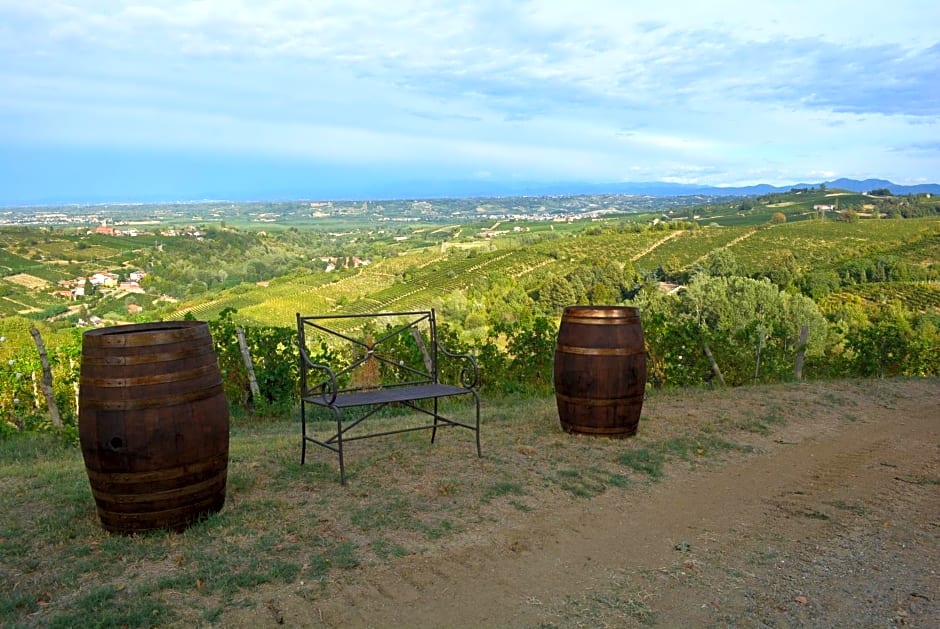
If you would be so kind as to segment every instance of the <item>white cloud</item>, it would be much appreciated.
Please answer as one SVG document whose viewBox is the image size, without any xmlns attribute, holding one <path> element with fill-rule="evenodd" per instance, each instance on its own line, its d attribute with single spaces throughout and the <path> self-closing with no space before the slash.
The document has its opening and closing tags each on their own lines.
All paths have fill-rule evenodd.
<svg viewBox="0 0 940 629">
<path fill-rule="evenodd" d="M 366 163 L 384 160 L 454 166 L 463 172 L 522 173 L 535 178 L 668 178 L 719 184 L 749 176 L 780 179 L 810 177 L 815 170 L 916 178 L 938 173 L 940 44 L 927 25 L 940 18 L 937 3 L 908 0 L 859 6 L 851 1 L 757 3 L 741 0 L 645 3 L 616 0 L 505 3 L 493 0 L 383 2 L 206 0 L 123 3 L 69 0 L 23 3 L 0 0 L 0 144 L 7 140 L 245 152 Z"/>
</svg>

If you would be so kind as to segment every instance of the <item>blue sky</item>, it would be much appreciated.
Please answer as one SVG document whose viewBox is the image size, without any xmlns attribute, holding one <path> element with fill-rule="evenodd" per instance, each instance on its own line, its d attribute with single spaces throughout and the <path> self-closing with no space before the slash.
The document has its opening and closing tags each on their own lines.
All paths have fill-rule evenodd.
<svg viewBox="0 0 940 629">
<path fill-rule="evenodd" d="M 223 0 L 109 2 L 101 0 L 0 0 L 0 204 L 217 198 L 348 198 L 437 195 L 511 185 L 665 181 L 714 185 L 776 184 L 877 177 L 903 184 L 940 182 L 940 6 L 936 0 L 755 2 L 751 0 L 513 2 L 509 0 L 399 0 L 393 1 Z"/>
</svg>

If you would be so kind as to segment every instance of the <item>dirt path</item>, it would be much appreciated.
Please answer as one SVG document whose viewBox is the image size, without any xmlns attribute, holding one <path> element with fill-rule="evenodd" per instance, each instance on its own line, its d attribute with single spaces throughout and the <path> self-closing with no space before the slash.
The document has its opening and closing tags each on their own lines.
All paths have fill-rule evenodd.
<svg viewBox="0 0 940 629">
<path fill-rule="evenodd" d="M 558 497 L 558 507 L 463 535 L 458 542 L 366 569 L 325 600 L 303 600 L 285 591 L 271 594 L 268 616 L 240 619 L 272 626 L 474 627 L 689 626 L 940 627 L 940 387 L 935 380 L 906 387 L 903 397 L 876 396 L 851 409 L 852 421 L 829 414 L 794 420 L 759 443 L 757 451 L 705 469 L 672 468 L 664 481 L 633 491 L 609 491 L 590 500 L 575 502 Z"/>
</svg>

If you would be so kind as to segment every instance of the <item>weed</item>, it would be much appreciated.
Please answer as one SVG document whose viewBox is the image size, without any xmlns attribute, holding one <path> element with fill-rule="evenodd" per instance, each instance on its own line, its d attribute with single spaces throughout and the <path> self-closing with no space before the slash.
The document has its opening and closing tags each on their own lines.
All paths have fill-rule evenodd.
<svg viewBox="0 0 940 629">
<path fill-rule="evenodd" d="M 51 628 L 94 627 L 148 627 L 166 624 L 175 619 L 177 615 L 163 602 L 124 590 L 119 591 L 114 586 L 102 586 L 76 600 L 73 611 L 53 616 L 46 625 Z"/>
<path fill-rule="evenodd" d="M 656 481 L 664 476 L 664 464 L 671 459 L 677 459 L 693 463 L 700 459 L 726 451 L 750 451 L 751 447 L 738 445 L 714 435 L 703 434 L 697 437 L 684 436 L 671 438 L 654 442 L 646 447 L 622 452 L 618 458 L 620 464 L 636 472 L 644 474 Z"/>
<path fill-rule="evenodd" d="M 577 599 L 569 597 L 557 614 L 564 618 L 563 626 L 610 626 L 606 619 L 615 618 L 619 625 L 653 625 L 656 621 L 656 614 L 647 604 L 642 595 L 618 591 L 623 584 L 615 584 L 610 590 L 586 595 Z"/>
<path fill-rule="evenodd" d="M 401 546 L 390 542 L 384 539 L 374 539 L 370 546 L 373 553 L 382 560 L 386 560 L 392 557 L 403 557 L 409 554 L 408 550 Z"/>
<path fill-rule="evenodd" d="M 502 481 L 491 485 L 484 491 L 481 497 L 481 502 L 489 502 L 495 498 L 508 495 L 525 495 L 526 492 L 519 483 L 506 481 Z"/>
<path fill-rule="evenodd" d="M 637 472 L 645 474 L 654 479 L 660 479 L 663 475 L 663 468 L 666 458 L 662 453 L 648 448 L 640 448 L 642 449 L 633 450 L 622 453 L 619 458 L 619 463 Z"/>
<path fill-rule="evenodd" d="M 787 424 L 779 408 L 772 405 L 762 417 L 755 417 L 749 412 L 746 417 L 730 424 L 735 428 L 764 436 L 771 434 L 774 428 Z"/>
<path fill-rule="evenodd" d="M 224 611 L 224 608 L 220 606 L 214 606 L 207 609 L 203 612 L 202 616 L 206 623 L 213 625 L 218 624 Z"/>
<path fill-rule="evenodd" d="M 512 506 L 518 510 L 522 512 L 526 512 L 526 513 L 534 511 L 534 507 L 532 507 L 526 504 L 516 500 L 509 500 L 508 504 Z"/>
<path fill-rule="evenodd" d="M 360 562 L 356 555 L 357 546 L 353 542 L 345 541 L 333 547 L 329 553 L 329 559 L 332 565 L 339 568 L 352 568 L 358 566 Z"/>
<path fill-rule="evenodd" d="M 606 491 L 609 486 L 624 487 L 628 486 L 628 481 L 624 476 L 594 467 L 582 469 L 561 469 L 556 471 L 554 481 L 562 488 L 580 498 L 589 498 L 600 494 Z"/>
<path fill-rule="evenodd" d="M 411 503 L 405 498 L 392 492 L 387 499 L 365 504 L 352 510 L 350 517 L 350 523 L 365 532 L 375 532 L 390 528 L 412 528 L 414 520 Z"/>
<path fill-rule="evenodd" d="M 0 598 L 0 623 L 4 626 L 13 626 L 16 618 L 35 612 L 40 608 L 36 594 L 28 593 L 13 592 L 4 598 Z"/>
<path fill-rule="evenodd" d="M 428 539 L 439 539 L 457 530 L 457 528 L 451 520 L 444 519 L 434 524 L 429 524 L 422 522 L 418 522 L 417 529 L 425 534 Z"/>
</svg>

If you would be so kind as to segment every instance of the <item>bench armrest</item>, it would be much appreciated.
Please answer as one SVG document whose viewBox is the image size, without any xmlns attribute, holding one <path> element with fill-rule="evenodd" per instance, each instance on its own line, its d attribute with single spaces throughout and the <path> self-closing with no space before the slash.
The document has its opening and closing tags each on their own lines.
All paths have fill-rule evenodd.
<svg viewBox="0 0 940 629">
<path fill-rule="evenodd" d="M 329 366 L 313 362 L 304 347 L 300 347 L 300 351 L 302 375 L 301 373 L 302 383 L 301 397 L 305 397 L 318 394 L 326 405 L 334 405 L 338 392 L 338 386 L 335 372 Z M 322 372 L 321 379 L 311 386 L 308 379 L 308 371 L 317 373 Z"/>
<path fill-rule="evenodd" d="M 473 356 L 467 354 L 451 352 L 438 343 L 437 345 L 439 352 L 448 358 L 463 360 L 459 377 L 461 386 L 468 389 L 472 389 L 477 386 L 479 379 L 479 372 L 476 360 Z"/>
</svg>

